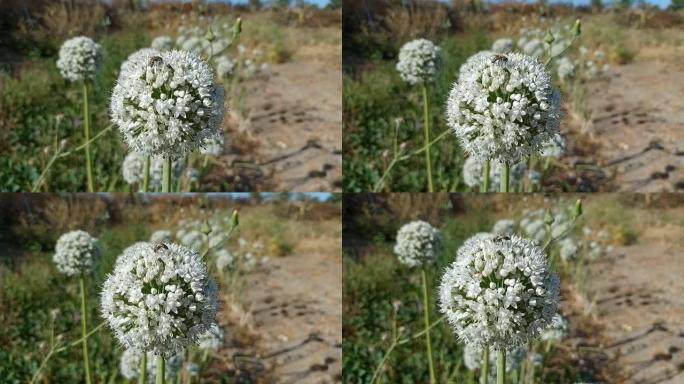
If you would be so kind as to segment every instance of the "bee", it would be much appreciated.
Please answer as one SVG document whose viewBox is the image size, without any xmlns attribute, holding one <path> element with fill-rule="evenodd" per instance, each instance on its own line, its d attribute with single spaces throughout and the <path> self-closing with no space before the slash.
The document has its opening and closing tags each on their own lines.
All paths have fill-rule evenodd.
<svg viewBox="0 0 684 384">
<path fill-rule="evenodd" d="M 165 244 L 161 243 L 156 243 L 154 247 L 154 250 L 157 252 L 163 249 L 166 250 L 168 250 L 168 248 Z"/>
<path fill-rule="evenodd" d="M 498 54 L 497 54 L 493 56 L 492 63 L 496 63 L 501 62 L 505 63 L 509 60 L 508 59 L 506 56 Z"/>
<path fill-rule="evenodd" d="M 163 62 L 162 58 L 159 56 L 153 56 L 151 57 L 150 57 L 148 62 L 148 66 L 154 66 L 162 64 Z"/>
</svg>

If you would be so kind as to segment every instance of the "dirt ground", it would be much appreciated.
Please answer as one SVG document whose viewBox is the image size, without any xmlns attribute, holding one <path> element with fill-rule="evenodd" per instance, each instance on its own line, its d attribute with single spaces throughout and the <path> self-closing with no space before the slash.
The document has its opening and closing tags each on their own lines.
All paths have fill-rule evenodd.
<svg viewBox="0 0 684 384">
<path fill-rule="evenodd" d="M 600 327 L 600 343 L 594 346 L 601 351 L 595 357 L 614 365 L 613 369 L 620 374 L 612 382 L 648 384 L 661 383 L 673 384 L 684 382 L 684 297 L 681 293 L 684 289 L 684 264 L 682 260 L 684 253 L 684 229 L 681 225 L 665 224 L 644 231 L 637 244 L 618 247 L 593 265 L 591 275 L 591 286 L 588 294 L 590 298 L 589 311 Z M 680 208 L 678 214 L 684 214 Z"/>
<path fill-rule="evenodd" d="M 270 76 L 251 80 L 247 82 L 245 106 L 246 116 L 238 122 L 237 132 L 246 135 L 253 144 L 254 151 L 249 153 L 248 157 L 234 159 L 238 162 L 248 163 L 252 166 L 240 168 L 240 174 L 249 180 L 250 188 L 269 190 L 306 192 L 311 191 L 340 191 L 342 178 L 342 157 L 341 153 L 342 131 L 342 100 L 341 48 L 338 43 L 300 47 L 291 61 L 270 66 Z"/>
<path fill-rule="evenodd" d="M 244 375 L 260 382 L 289 384 L 293 383 L 316 384 L 339 383 L 342 379 L 342 299 L 341 284 L 342 276 L 340 238 L 324 237 L 302 240 L 293 254 L 285 257 L 272 258 L 249 275 L 245 301 L 249 309 L 242 319 L 242 328 L 246 328 L 252 339 L 252 343 L 238 350 L 233 349 L 222 351 L 236 362 L 239 356 L 250 356 L 237 365 L 244 369 Z"/>
<path fill-rule="evenodd" d="M 603 171 L 604 176 L 598 189 L 606 191 L 645 192 L 656 192 L 680 190 L 684 189 L 684 110 L 682 102 L 684 95 L 684 49 L 669 46 L 642 48 L 634 61 L 625 65 L 612 66 L 606 78 L 591 82 L 588 94 L 589 122 L 581 131 L 597 144 L 595 153 L 587 153 L 580 162 L 597 166 Z"/>
</svg>

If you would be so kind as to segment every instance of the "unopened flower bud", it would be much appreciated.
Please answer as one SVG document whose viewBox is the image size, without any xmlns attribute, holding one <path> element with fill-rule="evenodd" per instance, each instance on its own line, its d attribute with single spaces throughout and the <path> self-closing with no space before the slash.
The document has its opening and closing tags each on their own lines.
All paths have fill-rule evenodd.
<svg viewBox="0 0 684 384">
<path fill-rule="evenodd" d="M 555 39 L 554 38 L 553 34 L 549 31 L 547 31 L 545 35 L 544 40 L 547 44 L 551 45 Z"/>
<path fill-rule="evenodd" d="M 554 218 L 550 210 L 548 208 L 545 213 L 544 220 L 545 224 L 550 226 L 551 225 L 552 225 L 555 219 Z"/>
<path fill-rule="evenodd" d="M 583 211 L 582 210 L 582 200 L 580 199 L 578 199 L 575 204 L 573 213 L 575 218 L 576 218 L 582 215 Z"/>
<path fill-rule="evenodd" d="M 575 37 L 577 37 L 581 35 L 581 21 L 578 19 L 577 18 L 573 27 L 573 33 Z"/>
</svg>

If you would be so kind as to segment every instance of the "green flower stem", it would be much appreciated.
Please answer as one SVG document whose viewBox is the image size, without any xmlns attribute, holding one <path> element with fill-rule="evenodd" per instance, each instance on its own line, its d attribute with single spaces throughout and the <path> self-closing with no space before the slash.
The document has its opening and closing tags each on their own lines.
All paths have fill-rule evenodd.
<svg viewBox="0 0 684 384">
<path fill-rule="evenodd" d="M 480 383 L 483 384 L 487 384 L 488 382 L 489 370 L 489 347 L 485 346 L 483 351 L 483 355 L 481 367 L 480 378 Z"/>
<path fill-rule="evenodd" d="M 151 160 L 150 156 L 145 156 L 144 163 L 143 181 L 142 188 L 142 192 L 148 192 L 149 188 Z"/>
<path fill-rule="evenodd" d="M 164 159 L 163 170 L 163 178 L 162 191 L 163 193 L 167 193 L 171 191 L 171 159 L 167 157 L 167 158 Z"/>
<path fill-rule="evenodd" d="M 143 352 L 140 359 L 140 364 L 138 380 L 138 384 L 146 384 L 147 380 L 147 353 Z"/>
<path fill-rule="evenodd" d="M 483 167 L 483 181 L 481 186 L 480 189 L 481 192 L 489 192 L 490 176 L 490 161 L 486 160 Z"/>
<path fill-rule="evenodd" d="M 165 384 L 165 360 L 162 355 L 157 355 L 156 358 L 156 384 Z"/>
<path fill-rule="evenodd" d="M 503 349 L 499 349 L 497 352 L 497 384 L 505 384 L 506 361 L 506 351 Z"/>
<path fill-rule="evenodd" d="M 500 187 L 500 192 L 508 193 L 509 191 L 509 184 L 510 186 L 509 179 L 510 167 L 507 163 L 503 163 L 505 164 L 502 164 L 501 172 Z"/>
<path fill-rule="evenodd" d="M 425 146 L 426 168 L 428 180 L 428 192 L 434 192 L 434 188 L 432 176 L 432 171 L 430 149 L 430 131 L 429 116 L 428 97 L 427 88 L 423 82 L 422 87 L 423 101 L 424 123 L 424 138 Z"/>
<path fill-rule="evenodd" d="M 82 340 L 83 356 L 86 379 L 86 383 L 89 384 L 91 383 L 90 367 L 87 340 L 87 323 L 86 300 L 85 281 L 83 275 L 79 279 L 80 288 L 81 310 L 82 335 L 83 341 Z"/>
<path fill-rule="evenodd" d="M 425 328 L 425 339 L 427 351 L 430 382 L 430 383 L 435 384 L 436 381 L 432 351 L 430 333 L 429 306 L 427 288 L 427 280 L 426 271 L 423 267 L 421 273 L 422 278 L 423 308 Z"/>
<path fill-rule="evenodd" d="M 475 374 L 474 370 L 468 370 L 467 375 L 466 383 L 469 384 L 475 384 Z"/>
<path fill-rule="evenodd" d="M 90 147 L 90 115 L 89 111 L 88 90 L 88 85 L 87 81 L 83 81 L 82 85 L 83 97 L 83 109 L 84 139 L 86 158 L 86 166 L 87 176 L 88 192 L 94 192 L 94 188 L 92 170 L 92 163 Z"/>
</svg>

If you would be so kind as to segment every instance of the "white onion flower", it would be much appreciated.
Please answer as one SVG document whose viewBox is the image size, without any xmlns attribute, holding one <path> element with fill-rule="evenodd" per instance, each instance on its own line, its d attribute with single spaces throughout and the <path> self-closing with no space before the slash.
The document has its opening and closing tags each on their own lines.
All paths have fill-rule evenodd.
<svg viewBox="0 0 684 384">
<path fill-rule="evenodd" d="M 152 48 L 143 48 L 129 55 L 127 58 L 121 65 L 119 73 L 128 73 L 134 70 L 137 66 L 143 65 L 149 61 L 150 57 L 152 57 L 159 54 L 159 50 Z"/>
<path fill-rule="evenodd" d="M 216 59 L 216 70 L 218 77 L 222 78 L 224 77 L 233 75 L 236 65 L 236 61 L 231 59 L 226 56 L 221 56 Z"/>
<path fill-rule="evenodd" d="M 57 66 L 62 76 L 66 79 L 70 81 L 89 80 L 94 78 L 100 67 L 102 60 L 102 46 L 88 37 L 82 36 L 78 36 L 65 41 L 60 48 Z"/>
<path fill-rule="evenodd" d="M 516 222 L 511 219 L 501 219 L 496 222 L 493 227 L 492 233 L 496 235 L 511 235 L 515 233 L 516 229 Z"/>
<path fill-rule="evenodd" d="M 186 246 L 196 250 L 202 250 L 205 241 L 204 236 L 201 232 L 196 230 L 193 230 L 179 237 L 180 243 Z"/>
<path fill-rule="evenodd" d="M 112 329 L 119 342 L 127 349 L 133 349 L 139 352 L 150 352 L 167 357 L 179 352 L 185 347 L 197 341 L 199 336 L 209 329 L 214 320 L 217 307 L 217 288 L 215 282 L 209 277 L 206 265 L 196 252 L 175 244 L 159 244 L 145 243 L 127 250 L 117 261 L 113 273 L 109 275 L 103 285 L 101 296 L 101 309 L 102 315 Z"/>
<path fill-rule="evenodd" d="M 57 241 L 55 248 L 55 253 L 53 256 L 53 261 L 59 271 L 69 276 L 84 274 L 91 272 L 95 265 L 96 260 L 99 256 L 101 251 L 97 239 L 86 232 L 81 230 L 75 230 L 61 235 Z"/>
<path fill-rule="evenodd" d="M 561 158 L 565 154 L 566 150 L 566 139 L 560 133 L 556 133 L 550 140 L 543 144 L 541 151 L 542 156 L 547 157 Z"/>
<path fill-rule="evenodd" d="M 419 84 L 434 81 L 441 68 L 442 60 L 442 49 L 427 39 L 415 39 L 403 45 L 400 50 L 396 67 L 402 79 L 410 84 Z"/>
<path fill-rule="evenodd" d="M 173 238 L 173 233 L 169 230 L 162 229 L 156 231 L 151 234 L 150 238 L 150 242 L 157 243 L 167 243 L 171 242 Z"/>
<path fill-rule="evenodd" d="M 219 349 L 223 345 L 224 339 L 223 329 L 214 322 L 206 332 L 199 336 L 198 345 L 200 349 Z"/>
<path fill-rule="evenodd" d="M 140 373 L 140 362 L 141 352 L 131 349 L 127 349 L 122 354 L 120 362 L 120 370 L 125 379 L 134 379 L 139 377 Z M 174 378 L 178 374 L 183 362 L 182 354 L 176 354 L 165 359 L 165 376 L 167 380 Z M 146 367 L 146 371 L 148 382 L 153 382 L 156 376 L 156 360 L 154 355 L 150 352 L 147 353 Z"/>
<path fill-rule="evenodd" d="M 515 348 L 537 337 L 541 331 L 547 328 L 557 310 L 559 301 L 559 285 L 558 278 L 549 268 L 546 256 L 541 249 L 529 240 L 514 235 L 509 237 L 496 236 L 468 244 L 468 249 L 448 267 L 442 278 L 439 290 L 440 309 L 446 316 L 457 336 L 467 344 L 479 349 L 486 347 L 498 350 Z"/>
<path fill-rule="evenodd" d="M 570 58 L 566 57 L 561 57 L 557 62 L 557 70 L 558 76 L 561 81 L 564 81 L 573 77 L 575 73 L 576 66 L 574 62 Z"/>
<path fill-rule="evenodd" d="M 461 244 L 457 251 L 456 260 L 466 257 L 466 254 L 471 251 L 469 250 L 479 242 L 485 240 L 489 240 L 495 237 L 496 235 L 492 233 L 486 232 L 479 232 L 472 235 Z"/>
<path fill-rule="evenodd" d="M 556 314 L 552 319 L 551 324 L 541 334 L 541 339 L 546 341 L 551 340 L 562 340 L 567 336 L 568 332 L 568 327 L 567 320 L 560 315 L 561 314 Z"/>
<path fill-rule="evenodd" d="M 144 154 L 175 159 L 183 156 L 192 150 L 200 147 L 205 139 L 217 135 L 223 116 L 223 89 L 214 82 L 212 69 L 195 54 L 183 51 L 173 50 L 150 56 L 145 60 L 135 63 L 130 70 L 121 73 L 112 93 L 110 108 L 113 122 L 118 126 L 131 149 Z"/>
<path fill-rule="evenodd" d="M 508 38 L 500 38 L 495 41 L 492 46 L 492 51 L 496 53 L 508 53 L 512 51 L 513 50 L 513 46 L 514 44 L 512 39 Z"/>
<path fill-rule="evenodd" d="M 438 255 L 441 248 L 442 240 L 440 231 L 424 221 L 418 220 L 403 225 L 398 231 L 394 248 L 394 253 L 397 255 L 400 262 L 410 267 L 420 266 L 424 263 L 429 263 L 434 262 Z"/>
<path fill-rule="evenodd" d="M 544 66 L 537 59 L 517 53 L 508 53 L 482 58 L 467 75 L 459 79 L 452 89 L 447 104 L 447 122 L 461 142 L 466 152 L 480 161 L 490 160 L 510 164 L 520 162 L 523 157 L 538 152 L 543 144 L 557 132 L 560 119 L 560 92 L 551 84 L 551 79 Z"/>
<path fill-rule="evenodd" d="M 168 51 L 173 49 L 174 43 L 172 38 L 168 36 L 159 36 L 155 38 L 154 38 L 151 43 L 151 47 L 159 51 Z"/>
<path fill-rule="evenodd" d="M 483 163 L 474 157 L 470 157 L 465 160 L 463 168 L 463 178 L 466 185 L 472 188 L 477 188 L 482 184 L 483 170 Z M 494 191 L 498 191 L 500 187 L 501 164 L 497 162 L 490 163 L 490 186 L 489 190 Z M 519 162 L 511 167 L 509 171 L 509 181 L 512 186 L 520 182 L 524 175 L 526 168 L 526 164 L 523 162 Z"/>
</svg>

